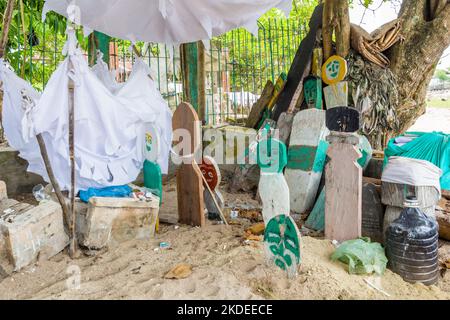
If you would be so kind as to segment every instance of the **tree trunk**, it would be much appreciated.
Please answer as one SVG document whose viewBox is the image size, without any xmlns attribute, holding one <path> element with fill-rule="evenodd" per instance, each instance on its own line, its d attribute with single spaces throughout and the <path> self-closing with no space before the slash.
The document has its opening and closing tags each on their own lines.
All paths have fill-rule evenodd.
<svg viewBox="0 0 450 320">
<path fill-rule="evenodd" d="M 335 4 L 336 25 L 335 29 L 336 43 L 336 54 L 344 58 L 349 54 L 350 48 L 350 28 L 349 5 L 348 0 L 337 0 Z"/>
<path fill-rule="evenodd" d="M 447 4 L 447 0 L 404 0 L 398 17 L 402 23 L 402 35 L 405 39 L 392 48 L 389 55 L 391 62 L 390 68 L 397 78 L 400 102 L 399 106 L 396 110 L 400 125 L 399 130 L 389 135 L 395 135 L 403 132 L 412 126 L 419 116 L 426 112 L 426 95 L 428 86 L 443 53 L 450 44 L 450 4 Z"/>
</svg>

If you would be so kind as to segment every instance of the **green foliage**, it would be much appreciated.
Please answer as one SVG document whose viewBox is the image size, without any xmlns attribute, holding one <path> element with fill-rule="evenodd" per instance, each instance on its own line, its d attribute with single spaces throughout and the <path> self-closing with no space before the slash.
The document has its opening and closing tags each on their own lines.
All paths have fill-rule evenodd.
<svg viewBox="0 0 450 320">
<path fill-rule="evenodd" d="M 435 78 L 439 79 L 442 83 L 450 81 L 450 76 L 448 71 L 440 69 L 437 69 L 435 73 Z"/>
</svg>

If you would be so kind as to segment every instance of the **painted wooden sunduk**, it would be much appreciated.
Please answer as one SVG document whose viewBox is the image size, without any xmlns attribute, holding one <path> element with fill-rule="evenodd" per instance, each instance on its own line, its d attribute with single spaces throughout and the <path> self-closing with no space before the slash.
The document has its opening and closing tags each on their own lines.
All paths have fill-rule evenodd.
<svg viewBox="0 0 450 320">
<path fill-rule="evenodd" d="M 290 191 L 290 206 L 293 211 L 299 213 L 304 213 L 313 207 L 319 186 L 326 157 L 327 143 L 325 139 L 329 132 L 325 124 L 325 111 L 316 109 L 309 109 L 300 112 L 295 116 L 292 128 L 289 151 L 288 164 L 285 171 L 285 175 Z"/>
<path fill-rule="evenodd" d="M 322 81 L 321 78 L 314 76 L 308 76 L 304 81 L 304 92 L 305 100 L 309 108 L 313 109 L 314 108 L 319 110 L 323 109 Z"/>
<path fill-rule="evenodd" d="M 280 268 L 286 271 L 289 277 L 293 277 L 297 275 L 298 267 L 301 261 L 301 239 L 299 231 L 293 219 L 288 215 L 280 215 L 271 219 L 265 230 L 264 242 L 266 255 L 266 258 Z"/>
</svg>

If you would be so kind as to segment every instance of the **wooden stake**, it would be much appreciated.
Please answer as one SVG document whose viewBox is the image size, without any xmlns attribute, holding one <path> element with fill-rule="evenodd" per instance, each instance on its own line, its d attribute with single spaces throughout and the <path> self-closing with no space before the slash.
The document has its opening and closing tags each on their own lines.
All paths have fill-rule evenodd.
<svg viewBox="0 0 450 320">
<path fill-rule="evenodd" d="M 8 36 L 12 18 L 13 13 L 16 1 L 17 0 L 8 0 L 8 1 L 3 18 L 3 28 L 2 33 L 0 39 L 0 58 L 3 58 L 6 47 L 8 40 Z"/>
<path fill-rule="evenodd" d="M 69 149 L 71 168 L 71 179 L 70 200 L 71 222 L 70 229 L 71 235 L 69 253 L 72 258 L 76 257 L 78 248 L 77 244 L 76 235 L 76 223 L 75 200 L 75 187 L 76 183 L 75 178 L 75 127 L 74 104 L 74 93 L 75 85 L 73 80 L 69 77 Z M 71 61 L 69 61 L 69 70 L 73 67 Z"/>
<path fill-rule="evenodd" d="M 9 0 L 5 9 L 2 26 L 3 26 L 1 35 L 0 36 L 0 58 L 3 58 L 5 49 L 7 44 L 9 31 L 13 13 L 13 11 L 15 4 L 16 0 Z M 0 123 L 2 123 L 2 111 L 3 105 L 4 104 L 0 103 Z M 0 140 L 4 140 L 4 136 L 3 127 L 0 131 Z M 0 99 L 3 100 L 3 94 L 1 94 Z"/>
<path fill-rule="evenodd" d="M 66 202 L 65 198 L 63 195 L 58 182 L 57 181 L 52 168 L 50 162 L 48 154 L 44 140 L 42 134 L 38 134 L 36 137 L 39 145 L 41 155 L 43 159 L 46 169 L 48 175 L 51 183 L 54 189 L 59 202 L 62 208 L 65 224 L 70 232 L 70 220 L 69 209 Z"/>
</svg>

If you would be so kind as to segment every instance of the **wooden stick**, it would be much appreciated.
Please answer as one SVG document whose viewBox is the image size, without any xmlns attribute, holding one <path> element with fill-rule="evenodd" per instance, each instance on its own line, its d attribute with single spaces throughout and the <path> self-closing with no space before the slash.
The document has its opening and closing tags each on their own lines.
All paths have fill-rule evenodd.
<svg viewBox="0 0 450 320">
<path fill-rule="evenodd" d="M 4 51 L 5 51 L 8 40 L 8 36 L 12 18 L 13 13 L 16 1 L 17 0 L 8 0 L 3 19 L 3 28 L 2 33 L 0 39 L 0 57 L 1 59 L 4 55 Z"/>
<path fill-rule="evenodd" d="M 56 179 L 53 169 L 52 169 L 48 154 L 44 140 L 42 134 L 38 134 L 36 137 L 39 145 L 41 155 L 43 159 L 46 169 L 48 175 L 51 183 L 54 189 L 59 202 L 62 208 L 65 224 L 70 232 L 70 220 L 69 209 L 66 202 L 65 198 L 62 193 L 59 184 Z"/>
<path fill-rule="evenodd" d="M 69 251 L 71 258 L 75 257 L 77 253 L 76 228 L 75 198 L 75 131 L 74 100 L 74 94 L 75 84 L 73 80 L 69 78 L 69 141 L 69 149 L 71 168 L 71 180 L 70 199 L 71 223 L 70 227 L 71 235 L 70 237 L 71 239 Z M 72 63 L 69 59 L 69 70 L 73 67 Z"/>
<path fill-rule="evenodd" d="M 211 198 L 212 198 L 215 205 L 220 214 L 221 218 L 225 224 L 225 225 L 229 225 L 226 219 L 224 214 L 219 205 L 214 194 L 208 184 L 206 178 L 205 178 L 202 173 L 201 177 L 202 176 L 203 183 L 207 189 L 210 194 Z M 193 165 L 198 166 L 194 159 L 193 164 Z"/>
<path fill-rule="evenodd" d="M 9 0 L 5 9 L 2 26 L 3 26 L 1 35 L 0 36 L 0 58 L 3 58 L 5 49 L 7 44 L 9 31 L 12 19 L 13 11 L 15 4 L 16 0 Z M 3 105 L 4 104 L 0 103 L 0 125 L 2 122 L 2 113 Z M 3 126 L 1 126 L 0 135 L 0 140 L 4 140 L 4 137 Z M 3 101 L 3 94 L 1 94 L 0 97 Z"/>
</svg>

